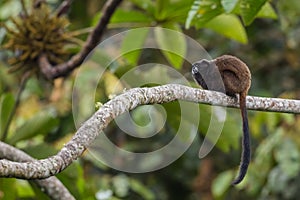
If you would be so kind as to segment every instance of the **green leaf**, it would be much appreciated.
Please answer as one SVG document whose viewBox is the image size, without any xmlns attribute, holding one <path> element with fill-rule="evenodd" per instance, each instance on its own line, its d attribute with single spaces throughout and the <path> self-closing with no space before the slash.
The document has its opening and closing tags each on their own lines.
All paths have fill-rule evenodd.
<svg viewBox="0 0 300 200">
<path fill-rule="evenodd" d="M 248 42 L 247 35 L 244 27 L 238 17 L 234 15 L 230 14 L 223 14 L 216 17 L 204 25 L 207 28 L 214 30 L 214 31 L 227 37 L 235 40 L 239 42 L 244 44 Z"/>
<path fill-rule="evenodd" d="M 241 0 L 240 5 L 240 10 L 243 21 L 246 24 L 244 25 L 249 25 L 252 23 L 256 16 L 263 6 L 267 1 L 268 0 Z"/>
<path fill-rule="evenodd" d="M 221 198 L 229 188 L 231 186 L 231 182 L 234 176 L 232 172 L 233 171 L 225 171 L 218 175 L 216 179 L 213 181 L 212 188 L 212 193 L 215 198 Z"/>
<path fill-rule="evenodd" d="M 166 18 L 168 22 L 172 22 L 176 23 L 180 22 L 181 23 L 185 23 L 185 21 L 187 18 L 187 14 L 192 6 L 193 0 L 186 0 L 184 1 L 178 1 L 172 2 L 172 4 L 164 9 L 164 10 L 166 14 Z"/>
<path fill-rule="evenodd" d="M 148 200 L 152 200 L 152 199 L 154 200 L 155 199 L 155 195 L 153 193 L 149 188 L 145 186 L 140 182 L 137 180 L 131 178 L 130 181 L 130 186 L 133 191 L 140 195 L 143 199 Z"/>
<path fill-rule="evenodd" d="M 29 183 L 25 180 L 19 180 L 17 183 L 15 193 L 17 193 L 20 200 L 21 199 L 29 198 L 31 197 L 32 199 L 35 195 L 33 190 Z"/>
<path fill-rule="evenodd" d="M 273 8 L 269 2 L 268 2 L 265 4 L 264 5 L 259 12 L 256 17 L 265 18 L 277 19 L 277 15 Z"/>
<path fill-rule="evenodd" d="M 9 116 L 10 116 L 13 109 L 14 103 L 15 105 L 15 100 L 13 94 L 9 93 L 2 95 L 0 101 L 0 117 L 1 115 L 0 124 L 0 136 L 2 136 L 4 129 L 6 126 L 8 122 Z"/>
<path fill-rule="evenodd" d="M 166 15 L 166 8 L 170 7 L 171 6 L 173 5 L 170 5 L 170 0 L 156 0 L 156 8 L 155 12 L 156 10 L 155 15 L 156 19 L 161 20 L 165 19 Z"/>
<path fill-rule="evenodd" d="M 24 198 L 28 197 L 30 195 L 30 196 L 34 196 L 34 198 L 39 199 L 43 199 L 45 200 L 50 199 L 49 196 L 44 193 L 39 186 L 36 185 L 33 180 L 28 181 L 29 185 L 30 183 L 31 188 L 30 188 L 33 192 L 33 194 L 32 195 L 29 194 L 24 194 Z M 28 189 L 27 187 L 26 189 Z"/>
<path fill-rule="evenodd" d="M 195 0 L 189 12 L 188 11 L 188 16 L 185 23 L 185 27 L 186 29 L 190 28 L 190 26 L 192 22 L 192 21 L 196 15 L 198 11 L 200 8 L 200 4 L 201 0 Z"/>
<path fill-rule="evenodd" d="M 169 63 L 175 67 L 175 68 L 180 69 L 184 60 L 186 53 L 186 43 L 184 35 L 181 32 L 181 30 L 178 25 L 174 24 L 172 25 L 166 25 L 166 27 L 170 28 L 173 30 L 162 28 L 156 28 L 155 31 L 155 38 L 161 51 L 169 62 L 171 62 Z"/>
<path fill-rule="evenodd" d="M 130 0 L 131 2 L 141 9 L 147 11 L 147 13 L 154 15 L 155 9 L 155 5 L 153 1 L 151 0 Z"/>
<path fill-rule="evenodd" d="M 224 12 L 223 8 L 220 2 L 221 1 L 209 0 L 195 0 L 194 3 L 189 12 L 185 27 L 188 28 L 192 23 L 193 20 L 195 24 L 197 28 L 198 28 L 202 27 L 205 23 L 209 21 L 223 12 Z"/>
<path fill-rule="evenodd" d="M 54 147 L 46 143 L 42 143 L 37 145 L 33 145 L 27 146 L 27 147 L 23 149 L 26 153 L 33 157 L 37 159 L 41 159 L 55 154 L 57 151 Z"/>
<path fill-rule="evenodd" d="M 234 9 L 238 2 L 238 0 L 221 0 L 221 3 L 223 7 L 227 14 L 228 13 L 229 13 Z"/>
<path fill-rule="evenodd" d="M 1 5 L 0 10 L 0 20 L 4 20 L 10 18 L 8 17 L 16 16 L 18 12 L 19 14 L 22 8 L 21 9 L 21 5 L 20 2 L 16 1 L 2 1 L 5 3 Z"/>
<path fill-rule="evenodd" d="M 38 113 L 26 122 L 20 127 L 19 127 L 14 135 L 9 138 L 8 143 L 12 144 L 16 144 L 19 141 L 31 138 L 37 135 L 42 135 L 46 134 L 50 131 L 57 127 L 59 123 L 59 120 L 53 117 L 53 116 L 50 112 L 46 111 L 41 111 L 43 112 Z"/>
<path fill-rule="evenodd" d="M 142 12 L 133 10 L 130 10 L 130 11 L 118 9 L 119 10 L 116 10 L 114 14 L 110 20 L 110 24 L 119 23 L 137 23 L 150 24 L 152 20 L 151 17 Z"/>
<path fill-rule="evenodd" d="M 121 54 L 122 54 L 124 58 L 126 58 L 129 63 L 133 65 L 136 65 L 141 53 L 142 48 L 146 38 L 149 31 L 149 29 L 147 28 L 138 28 L 140 29 L 135 29 L 128 32 L 124 38 L 124 39 L 121 46 Z"/>
<path fill-rule="evenodd" d="M 232 109 L 227 109 L 226 120 L 223 127 L 222 132 L 216 144 L 216 146 L 224 152 L 228 152 L 232 149 L 237 149 L 241 148 L 240 145 L 240 139 L 242 135 L 242 129 L 241 127 L 242 123 L 240 119 L 240 113 L 235 111 Z M 214 122 L 215 125 L 220 126 L 217 122 Z M 217 127 L 211 127 L 213 129 Z M 239 118 L 238 120 L 236 119 Z"/>
<path fill-rule="evenodd" d="M 17 186 L 16 182 L 20 180 L 9 178 L 1 178 L 0 181 L 1 195 L 1 200 L 5 200 L 18 199 L 18 195 L 16 191 L 18 189 Z"/>
<path fill-rule="evenodd" d="M 288 138 L 284 138 L 278 145 L 274 154 L 275 161 L 276 160 L 279 164 L 279 166 L 282 170 L 289 178 L 293 178 L 296 177 L 299 172 L 300 166 L 300 154 L 297 146 L 294 141 Z"/>
</svg>

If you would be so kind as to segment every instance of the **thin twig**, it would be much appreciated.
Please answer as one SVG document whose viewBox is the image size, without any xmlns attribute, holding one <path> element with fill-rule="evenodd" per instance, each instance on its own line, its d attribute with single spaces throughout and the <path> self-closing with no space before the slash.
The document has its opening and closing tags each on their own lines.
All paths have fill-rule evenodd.
<svg viewBox="0 0 300 200">
<path fill-rule="evenodd" d="M 56 11 L 58 17 L 62 16 L 63 15 L 67 14 L 68 10 L 69 11 L 72 1 L 73 0 L 64 0 L 61 4 Z"/>
<path fill-rule="evenodd" d="M 59 64 L 55 66 L 52 66 L 48 59 L 46 55 L 41 55 L 39 58 L 39 66 L 41 70 L 41 71 L 49 80 L 53 79 L 67 75 L 82 64 L 84 60 L 93 49 L 98 45 L 110 19 L 118 5 L 123 1 L 121 0 L 108 0 L 105 4 L 102 10 L 103 15 L 94 29 L 89 35 L 85 44 L 81 51 L 75 55 L 71 57 L 71 59 L 66 62 Z"/>
<path fill-rule="evenodd" d="M 20 85 L 17 93 L 16 100 L 13 106 L 12 110 L 9 115 L 7 123 L 5 125 L 1 139 L 1 141 L 5 141 L 7 137 L 9 128 L 14 116 L 17 109 L 20 103 L 21 95 L 31 74 L 31 72 L 29 71 L 25 73 L 24 74 L 21 79 Z"/>
<path fill-rule="evenodd" d="M 89 28 L 85 28 L 70 32 L 71 33 L 67 33 L 68 36 L 72 37 L 84 34 L 91 33 L 94 29 L 94 27 L 87 27 Z"/>
<path fill-rule="evenodd" d="M 175 84 L 169 84 L 161 86 L 149 88 L 135 88 L 127 91 L 106 103 L 90 118 L 79 128 L 73 138 L 61 149 L 59 153 L 49 158 L 25 163 L 21 163 L 4 160 L 0 160 L 0 176 L 5 177 L 13 177 L 27 179 L 45 178 L 56 174 L 62 171 L 81 155 L 109 123 L 115 118 L 125 112 L 133 109 L 140 105 L 151 104 L 161 104 L 177 100 L 181 100 L 200 103 L 230 107 L 239 107 L 238 100 L 230 97 L 222 93 L 207 90 L 203 90 Z M 295 113 L 300 114 L 300 100 L 293 100 L 247 96 L 247 109 L 281 112 Z"/>
<path fill-rule="evenodd" d="M 26 16 L 27 18 L 28 14 L 25 4 L 24 0 L 20 0 L 22 8 L 22 12 L 23 11 L 25 16 Z"/>
</svg>

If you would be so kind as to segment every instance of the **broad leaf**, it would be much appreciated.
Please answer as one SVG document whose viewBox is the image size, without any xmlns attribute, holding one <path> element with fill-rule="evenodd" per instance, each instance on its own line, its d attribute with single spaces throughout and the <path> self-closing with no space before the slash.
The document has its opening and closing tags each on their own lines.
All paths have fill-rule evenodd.
<svg viewBox="0 0 300 200">
<path fill-rule="evenodd" d="M 207 28 L 214 30 L 214 31 L 227 37 L 235 40 L 239 42 L 244 44 L 248 42 L 247 37 L 247 35 L 244 27 L 238 17 L 234 15 L 230 14 L 225 14 L 218 16 L 213 19 L 204 25 Z"/>
<path fill-rule="evenodd" d="M 147 28 L 141 28 L 139 29 L 135 29 L 131 31 L 128 32 L 124 38 L 124 39 L 121 46 L 121 52 L 124 58 L 126 58 L 129 63 L 133 65 L 136 65 L 141 53 L 142 48 L 146 38 L 149 31 L 149 29 Z"/>
<path fill-rule="evenodd" d="M 188 15 L 188 18 L 187 18 L 185 27 L 188 28 L 192 23 L 196 25 L 197 28 L 199 28 L 203 27 L 203 25 L 215 17 L 224 12 L 224 10 L 220 2 L 221 1 L 209 0 L 196 0 L 193 5 Z"/>
<path fill-rule="evenodd" d="M 229 13 L 234 9 L 238 2 L 238 0 L 221 0 L 221 3 L 223 7 L 227 14 L 228 13 Z"/>
<path fill-rule="evenodd" d="M 188 11 L 188 16 L 186 20 L 185 27 L 186 29 L 190 28 L 190 26 L 192 22 L 192 20 L 193 20 L 197 13 L 200 8 L 200 1 L 202 0 L 195 0 L 189 12 Z"/>
<path fill-rule="evenodd" d="M 18 199 L 18 195 L 16 191 L 19 185 L 17 183 L 18 180 L 13 178 L 1 178 L 0 181 L 0 186 L 3 197 L 2 195 L 1 199 L 4 200 Z"/>
<path fill-rule="evenodd" d="M 151 20 L 152 21 L 151 17 L 142 12 L 133 10 L 128 11 L 119 9 L 118 8 L 110 20 L 110 24 L 119 23 L 139 23 L 150 24 Z"/>
<path fill-rule="evenodd" d="M 161 20 L 165 19 L 166 15 L 166 8 L 170 7 L 171 6 L 170 4 L 170 0 L 156 0 L 156 8 L 155 17 L 157 20 Z"/>
<path fill-rule="evenodd" d="M 184 60 L 184 58 L 186 54 L 186 43 L 184 35 L 181 33 L 181 29 L 176 25 L 174 24 L 173 26 L 169 24 L 168 28 L 172 28 L 173 30 L 161 28 L 156 28 L 155 31 L 155 38 L 157 42 L 160 49 L 166 58 L 175 68 L 180 69 Z"/>
<path fill-rule="evenodd" d="M 267 2 L 261 9 L 257 15 L 256 17 L 266 18 L 277 19 L 277 15 L 273 8 L 269 2 Z"/>
<path fill-rule="evenodd" d="M 167 21 L 170 22 L 179 23 L 177 22 L 184 23 L 187 18 L 187 14 L 191 8 L 191 6 L 193 2 L 193 0 L 186 0 L 182 1 L 178 1 L 172 2 L 173 3 L 169 6 L 165 8 L 166 16 Z"/>
<path fill-rule="evenodd" d="M 246 24 L 244 25 L 248 25 L 251 24 L 253 20 L 254 20 L 256 16 L 263 6 L 267 1 L 268 0 L 241 0 L 240 5 L 240 10 L 243 21 Z"/>
</svg>

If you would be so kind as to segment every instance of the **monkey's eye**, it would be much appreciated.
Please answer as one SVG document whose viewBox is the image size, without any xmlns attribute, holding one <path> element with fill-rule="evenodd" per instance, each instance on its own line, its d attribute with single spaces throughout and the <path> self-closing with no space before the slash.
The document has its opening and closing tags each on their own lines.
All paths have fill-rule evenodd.
<svg viewBox="0 0 300 200">
<path fill-rule="evenodd" d="M 192 69 L 192 74 L 195 75 L 199 73 L 198 67 L 197 64 L 193 64 Z"/>
</svg>

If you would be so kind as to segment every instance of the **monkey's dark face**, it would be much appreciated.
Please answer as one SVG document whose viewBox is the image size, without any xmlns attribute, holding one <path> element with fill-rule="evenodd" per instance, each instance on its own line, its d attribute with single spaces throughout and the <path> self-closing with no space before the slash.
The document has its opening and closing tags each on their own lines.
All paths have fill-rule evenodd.
<svg viewBox="0 0 300 200">
<path fill-rule="evenodd" d="M 204 79 L 204 77 L 206 77 L 208 71 L 209 71 L 208 69 L 210 65 L 210 62 L 207 60 L 203 59 L 197 62 L 192 65 L 192 73 L 193 77 L 198 84 L 204 89 L 208 89 L 207 85 Z"/>
<path fill-rule="evenodd" d="M 214 90 L 217 91 L 224 92 L 224 85 L 219 71 L 217 67 L 214 62 L 215 61 L 209 61 L 205 59 L 195 62 L 192 66 L 192 75 L 196 82 L 204 89 Z"/>
</svg>

